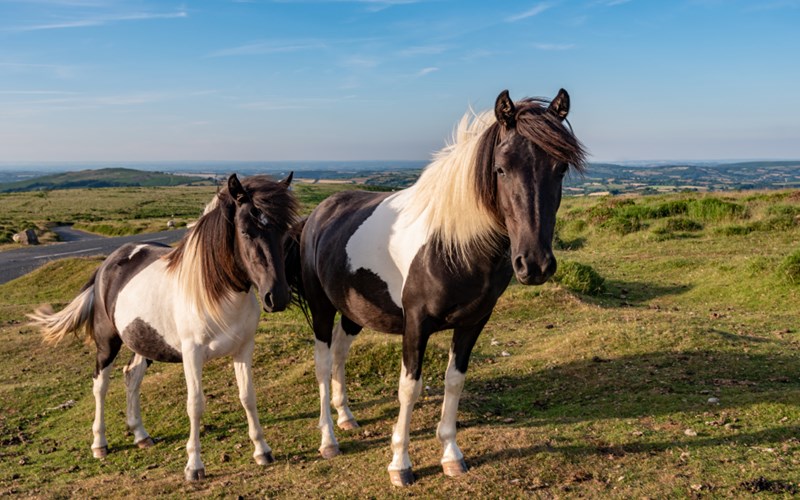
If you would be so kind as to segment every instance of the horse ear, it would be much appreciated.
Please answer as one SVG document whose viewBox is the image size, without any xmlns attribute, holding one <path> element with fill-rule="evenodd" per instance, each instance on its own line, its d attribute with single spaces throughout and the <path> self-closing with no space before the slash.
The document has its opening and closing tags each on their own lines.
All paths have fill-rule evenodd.
<svg viewBox="0 0 800 500">
<path fill-rule="evenodd" d="M 516 110 L 513 102 L 510 98 L 508 90 L 503 90 L 496 99 L 495 108 L 495 113 L 497 120 L 507 128 L 512 128 L 515 124 L 515 116 Z"/>
<path fill-rule="evenodd" d="M 555 114 L 562 120 L 566 118 L 569 112 L 570 106 L 570 99 L 569 94 L 563 88 L 559 90 L 557 95 L 551 102 L 547 110 Z"/>
<path fill-rule="evenodd" d="M 229 177 L 228 182 L 228 186 L 229 192 L 236 202 L 240 204 L 244 202 L 249 201 L 249 196 L 241 184 L 236 174 L 234 173 Z"/>
<path fill-rule="evenodd" d="M 280 181 L 278 182 L 281 184 L 285 187 L 288 188 L 290 185 L 292 181 L 294 172 L 292 170 L 288 175 L 287 177 Z"/>
</svg>

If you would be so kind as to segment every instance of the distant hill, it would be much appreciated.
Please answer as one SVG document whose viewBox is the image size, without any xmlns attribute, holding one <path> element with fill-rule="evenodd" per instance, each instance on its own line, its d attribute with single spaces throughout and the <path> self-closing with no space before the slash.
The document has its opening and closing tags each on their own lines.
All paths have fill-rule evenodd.
<svg viewBox="0 0 800 500">
<path fill-rule="evenodd" d="M 711 164 L 699 164 L 685 163 L 650 165 L 626 165 L 595 163 L 590 164 L 585 175 L 570 175 L 565 183 L 565 191 L 570 194 L 609 193 L 613 194 L 694 191 L 724 191 L 750 189 L 780 189 L 800 187 L 800 161 L 754 161 L 750 162 Z"/>
<path fill-rule="evenodd" d="M 162 172 L 146 171 L 124 168 L 107 168 L 94 170 L 86 170 L 47 175 L 10 183 L 0 184 L 0 192 L 10 192 L 63 189 L 116 187 L 140 187 L 175 186 L 210 182 L 210 178 L 204 177 L 167 174 Z"/>
</svg>

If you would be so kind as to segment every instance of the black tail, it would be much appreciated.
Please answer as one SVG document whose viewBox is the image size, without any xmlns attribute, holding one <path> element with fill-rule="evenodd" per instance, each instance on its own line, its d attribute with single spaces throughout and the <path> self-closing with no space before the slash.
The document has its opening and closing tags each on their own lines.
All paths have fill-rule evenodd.
<svg viewBox="0 0 800 500">
<path fill-rule="evenodd" d="M 284 245 L 285 270 L 287 282 L 289 286 L 291 295 L 291 302 L 299 307 L 303 313 L 310 327 L 312 323 L 307 301 L 306 301 L 302 278 L 302 267 L 300 251 L 300 240 L 302 232 L 307 219 L 303 219 L 289 229 Z"/>
</svg>

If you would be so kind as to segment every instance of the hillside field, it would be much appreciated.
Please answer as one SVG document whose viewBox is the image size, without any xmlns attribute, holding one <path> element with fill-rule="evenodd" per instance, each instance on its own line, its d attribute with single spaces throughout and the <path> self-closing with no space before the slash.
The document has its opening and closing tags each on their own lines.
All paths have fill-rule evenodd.
<svg viewBox="0 0 800 500">
<path fill-rule="evenodd" d="M 60 309 L 74 297 L 101 258 L 61 259 L 0 288 L 0 494 L 42 497 L 199 496 L 381 498 L 386 497 L 637 498 L 744 497 L 762 492 L 787 499 L 800 491 L 800 190 L 709 194 L 689 193 L 651 196 L 565 197 L 559 212 L 556 245 L 560 271 L 556 280 L 535 288 L 511 284 L 475 347 L 460 407 L 458 441 L 471 471 L 461 478 L 444 478 L 439 462 L 442 451 L 435 434 L 443 396 L 443 378 L 450 338 L 448 331 L 433 335 L 426 355 L 423 393 L 413 413 L 410 454 L 418 482 L 406 489 L 392 488 L 387 475 L 392 427 L 398 415 L 397 382 L 400 370 L 400 338 L 364 331 L 355 342 L 347 365 L 351 408 L 362 427 L 337 433 L 343 455 L 327 461 L 319 457 L 318 392 L 314 375 L 313 334 L 297 309 L 262 317 L 256 341 L 254 367 L 259 413 L 277 462 L 264 468 L 255 464 L 229 358 L 206 364 L 203 386 L 207 402 L 202 440 L 207 479 L 197 485 L 183 482 L 188 423 L 182 366 L 153 363 L 142 384 L 142 417 L 157 446 L 144 450 L 135 449 L 125 427 L 122 367 L 131 355 L 124 348 L 114 369 L 106 409 L 110 453 L 104 461 L 91 458 L 93 349 L 71 338 L 54 348 L 43 345 L 37 333 L 25 325 L 25 313 L 46 302 Z M 214 193 L 214 187 L 79 190 L 0 195 L 0 214 L 12 225 L 23 219 L 42 226 L 55 221 L 160 225 L 172 215 L 191 220 Z M 297 185 L 306 212 L 331 192 L 353 185 Z"/>
</svg>

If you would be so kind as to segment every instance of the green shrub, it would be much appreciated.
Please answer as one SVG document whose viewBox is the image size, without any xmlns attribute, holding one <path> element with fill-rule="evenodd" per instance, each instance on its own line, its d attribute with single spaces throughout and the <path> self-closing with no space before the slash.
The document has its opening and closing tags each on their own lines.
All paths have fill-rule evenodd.
<svg viewBox="0 0 800 500">
<path fill-rule="evenodd" d="M 770 205 L 767 210 L 767 214 L 771 216 L 781 216 L 785 217 L 787 216 L 793 218 L 800 215 L 800 207 L 791 205 L 779 204 L 774 205 Z"/>
<path fill-rule="evenodd" d="M 565 261 L 559 264 L 557 271 L 553 278 L 554 281 L 567 288 L 576 292 L 591 295 L 597 295 L 601 293 L 605 290 L 604 278 L 599 275 L 591 266 L 572 261 Z"/>
<path fill-rule="evenodd" d="M 668 231 L 699 231 L 703 229 L 703 225 L 692 219 L 684 217 L 674 217 L 666 220 L 663 227 Z"/>
<path fill-rule="evenodd" d="M 647 227 L 647 226 L 639 217 L 616 215 L 603 223 L 602 224 L 603 227 L 610 229 L 619 234 L 624 235 L 639 231 Z"/>
<path fill-rule="evenodd" d="M 800 248 L 786 257 L 782 262 L 778 269 L 778 272 L 781 277 L 788 282 L 794 285 L 800 285 Z"/>
<path fill-rule="evenodd" d="M 725 225 L 715 229 L 715 232 L 720 235 L 727 236 L 737 236 L 746 235 L 754 231 L 755 227 L 752 225 Z"/>
<path fill-rule="evenodd" d="M 733 219 L 740 219 L 750 217 L 746 206 L 712 197 L 702 198 L 703 199 L 691 200 L 688 204 L 687 215 L 693 218 L 708 221 L 719 221 Z"/>
<path fill-rule="evenodd" d="M 788 230 L 799 224 L 796 215 L 784 213 L 784 214 L 777 215 L 770 217 L 766 220 L 760 221 L 756 224 L 758 230 L 768 231 L 769 230 Z"/>
</svg>

